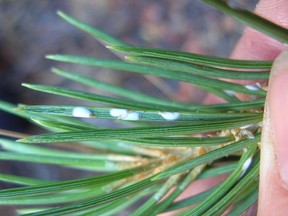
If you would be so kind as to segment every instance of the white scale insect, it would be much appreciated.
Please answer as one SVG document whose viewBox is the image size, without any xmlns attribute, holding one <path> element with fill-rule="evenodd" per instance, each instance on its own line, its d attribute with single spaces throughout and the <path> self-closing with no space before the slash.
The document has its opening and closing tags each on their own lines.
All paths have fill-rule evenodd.
<svg viewBox="0 0 288 216">
<path fill-rule="evenodd" d="M 245 85 L 245 88 L 252 91 L 258 91 L 260 89 L 258 85 Z"/>
<path fill-rule="evenodd" d="M 180 113 L 176 112 L 159 112 L 158 114 L 162 116 L 162 117 L 168 121 L 173 121 L 179 118 L 180 117 Z"/>
<path fill-rule="evenodd" d="M 85 118 L 90 118 L 94 117 L 94 114 L 88 109 L 84 107 L 75 107 L 72 112 L 72 116 L 76 117 Z"/>
<path fill-rule="evenodd" d="M 236 93 L 234 91 L 228 90 L 224 90 L 225 93 L 230 96 L 235 96 Z"/>
<path fill-rule="evenodd" d="M 140 116 L 139 118 L 139 113 L 135 112 L 128 111 L 127 109 L 121 109 L 115 108 L 110 110 L 110 115 L 117 118 L 118 119 L 123 120 L 134 121 L 139 120 Z"/>
<path fill-rule="evenodd" d="M 242 166 L 242 172 L 241 177 L 242 177 L 244 173 L 245 175 L 245 173 L 250 166 L 252 162 L 252 157 L 249 157 L 244 163 Z"/>
</svg>

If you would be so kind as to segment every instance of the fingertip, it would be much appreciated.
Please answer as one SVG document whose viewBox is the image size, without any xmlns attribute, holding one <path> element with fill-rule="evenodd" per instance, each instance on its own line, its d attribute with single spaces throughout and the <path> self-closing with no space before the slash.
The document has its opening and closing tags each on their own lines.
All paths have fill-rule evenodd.
<svg viewBox="0 0 288 216">
<path fill-rule="evenodd" d="M 261 148 L 260 174 L 259 196 L 258 207 L 258 216 L 269 216 L 274 215 L 281 216 L 287 215 L 288 209 L 287 202 L 288 204 L 288 191 L 284 184 L 281 178 L 277 169 L 277 158 L 276 154 L 275 143 L 271 131 L 270 110 L 269 105 L 266 104 L 265 113 L 262 131 Z"/>
<path fill-rule="evenodd" d="M 258 215 L 287 215 L 288 209 L 287 202 L 288 204 L 288 162 L 287 158 L 288 152 L 288 145 L 287 140 L 288 136 L 287 132 L 288 126 L 288 111 L 287 113 L 288 105 L 288 52 L 284 52 L 275 60 L 271 72 L 267 97 L 262 131 L 261 152 L 260 181 L 259 210 Z"/>
<path fill-rule="evenodd" d="M 277 166 L 281 179 L 288 189 L 288 162 L 287 158 L 288 152 L 288 144 L 287 140 L 288 136 L 287 134 L 288 126 L 288 73 L 288 50 L 279 55 L 274 62 L 273 66 L 272 66 L 269 84 L 267 103 L 269 107 L 270 111 L 271 131 L 275 147 L 276 158 Z"/>
</svg>

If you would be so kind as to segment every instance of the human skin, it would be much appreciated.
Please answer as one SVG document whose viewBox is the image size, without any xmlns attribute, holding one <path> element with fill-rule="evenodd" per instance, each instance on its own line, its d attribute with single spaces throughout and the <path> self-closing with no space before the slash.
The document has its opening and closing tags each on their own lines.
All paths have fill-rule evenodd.
<svg viewBox="0 0 288 216">
<path fill-rule="evenodd" d="M 275 40 L 256 31 L 247 28 L 232 54 L 232 58 L 239 59 L 264 60 L 274 60 L 282 51 L 282 53 L 274 62 L 270 75 L 269 84 L 264 116 L 261 146 L 260 175 L 260 182 L 258 208 L 258 216 L 274 215 L 281 216 L 287 215 L 288 209 L 288 141 L 288 89 L 288 52 L 283 50 L 288 50 L 288 47 Z M 288 0 L 261 0 L 257 6 L 255 12 L 260 15 L 288 29 Z"/>
<path fill-rule="evenodd" d="M 288 134 L 288 120 L 288 52 L 283 50 L 288 50 L 287 46 L 261 33 L 249 28 L 247 28 L 232 53 L 231 58 L 237 59 L 258 60 L 275 60 L 270 75 L 268 91 L 265 107 L 261 145 L 260 176 L 260 182 L 258 208 L 258 216 L 274 215 L 281 216 L 287 215 L 288 209 L 288 140 L 287 142 Z M 288 28 L 288 0 L 261 0 L 257 6 L 255 12 L 259 15 L 283 27 Z M 281 52 L 281 56 L 277 57 Z"/>
<path fill-rule="evenodd" d="M 260 182 L 258 208 L 257 216 L 272 216 L 270 215 L 284 216 L 288 215 L 288 51 L 288 47 L 281 43 L 265 35 L 250 28 L 246 28 L 241 38 L 232 53 L 231 58 L 235 59 L 256 60 L 273 60 L 274 62 L 270 75 L 263 125 L 261 144 L 260 175 Z M 283 27 L 288 28 L 288 0 L 260 0 L 256 7 L 255 13 Z M 197 182 L 185 191 L 186 196 L 209 187 L 213 183 L 210 181 L 204 182 Z M 215 97 L 208 97 L 206 102 L 212 103 L 219 102 Z M 247 211 L 247 215 L 256 215 L 256 208 Z M 166 216 L 170 214 L 163 214 Z M 275 60 L 278 55 L 279 57 Z"/>
</svg>

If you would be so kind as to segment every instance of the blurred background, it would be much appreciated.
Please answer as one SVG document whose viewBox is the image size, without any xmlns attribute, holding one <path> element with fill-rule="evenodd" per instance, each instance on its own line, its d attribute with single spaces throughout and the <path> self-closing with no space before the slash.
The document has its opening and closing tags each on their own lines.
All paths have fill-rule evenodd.
<svg viewBox="0 0 288 216">
<path fill-rule="evenodd" d="M 117 58 L 93 38 L 67 23 L 56 15 L 56 10 L 61 10 L 80 20 L 95 26 L 125 41 L 138 46 L 172 49 L 204 54 L 228 57 L 243 30 L 243 26 L 237 22 L 214 9 L 197 0 L 143 0 L 139 1 L 131 0 L 69 0 L 64 1 L 52 0 L 0 0 L 0 99 L 13 103 L 34 104 L 78 104 L 74 99 L 65 101 L 60 97 L 53 97 L 42 93 L 34 92 L 21 86 L 22 82 L 50 85 L 56 85 L 89 91 L 89 88 L 74 84 L 50 73 L 50 67 L 64 65 L 44 59 L 45 54 L 54 54 L 54 53 L 83 55 L 101 58 Z M 184 101 L 200 101 L 206 95 L 202 91 L 193 89 L 190 85 L 156 79 L 148 79 L 138 75 L 99 69 L 65 65 L 63 69 L 70 69 L 94 76 L 101 80 L 162 97 L 175 98 Z M 52 166 L 46 169 L 41 168 L 37 165 L 5 162 L 0 161 L 0 172 L 32 176 L 47 179 L 55 179 L 59 180 L 73 178 L 74 173 L 69 170 L 61 170 Z M 36 133 L 34 129 L 26 122 L 0 111 L 0 129 L 14 130 L 25 133 Z M 254 8 L 257 0 L 239 0 L 234 2 L 250 9 Z M 78 173 L 77 177 L 90 175 L 86 173 Z M 7 184 L 0 183 L 0 188 L 8 187 Z"/>
</svg>

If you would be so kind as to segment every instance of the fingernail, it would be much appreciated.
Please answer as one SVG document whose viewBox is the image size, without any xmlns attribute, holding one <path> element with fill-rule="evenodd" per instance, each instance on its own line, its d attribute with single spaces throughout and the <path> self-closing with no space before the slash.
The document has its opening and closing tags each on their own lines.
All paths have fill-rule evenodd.
<svg viewBox="0 0 288 216">
<path fill-rule="evenodd" d="M 276 158 L 280 176 L 284 184 L 288 187 L 288 52 L 286 51 L 278 56 L 274 63 L 272 67 L 269 83 L 268 100 L 270 112 L 271 128 L 272 136 L 274 137 Z"/>
</svg>

